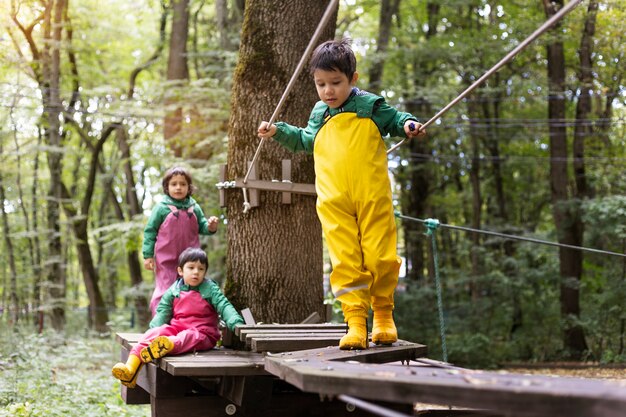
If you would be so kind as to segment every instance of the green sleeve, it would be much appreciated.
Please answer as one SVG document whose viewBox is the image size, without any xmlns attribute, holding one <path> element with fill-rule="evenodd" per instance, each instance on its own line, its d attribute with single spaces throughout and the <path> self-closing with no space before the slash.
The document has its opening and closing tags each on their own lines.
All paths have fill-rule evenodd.
<svg viewBox="0 0 626 417">
<path fill-rule="evenodd" d="M 213 280 L 207 281 L 208 287 L 208 299 L 231 331 L 234 331 L 235 327 L 240 324 L 244 324 L 244 320 L 222 292 L 217 284 Z"/>
<path fill-rule="evenodd" d="M 323 116 L 326 105 L 319 101 L 312 111 L 306 128 L 302 128 L 296 127 L 283 122 L 276 122 L 277 131 L 273 138 L 280 144 L 287 149 L 293 152 L 303 152 L 312 153 L 315 137 L 317 133 L 324 123 Z"/>
<path fill-rule="evenodd" d="M 153 328 L 158 327 L 164 324 L 169 324 L 172 316 L 173 301 L 175 297 L 171 286 L 164 294 L 161 299 L 157 307 L 155 315 L 149 324 L 149 328 Z"/>
<path fill-rule="evenodd" d="M 142 252 L 144 259 L 153 258 L 154 256 L 154 249 L 159 228 L 163 222 L 169 211 L 169 208 L 159 203 L 153 209 L 150 217 L 144 229 L 144 235 L 142 247 Z"/>
<path fill-rule="evenodd" d="M 199 234 L 204 235 L 211 235 L 215 233 L 208 230 L 208 221 L 200 206 L 196 203 L 194 206 L 194 214 L 195 214 L 198 221 L 199 229 Z"/>
<path fill-rule="evenodd" d="M 374 106 L 373 111 L 372 118 L 384 135 L 388 134 L 392 137 L 406 137 L 404 129 L 404 125 L 407 120 L 419 121 L 417 118 L 409 113 L 400 112 L 395 108 L 387 104 L 384 99 L 380 99 Z"/>
</svg>

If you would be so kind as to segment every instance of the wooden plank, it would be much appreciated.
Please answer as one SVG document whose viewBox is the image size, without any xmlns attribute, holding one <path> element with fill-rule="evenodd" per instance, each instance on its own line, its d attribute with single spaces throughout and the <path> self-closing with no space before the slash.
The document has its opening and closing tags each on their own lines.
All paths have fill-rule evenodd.
<svg viewBox="0 0 626 417">
<path fill-rule="evenodd" d="M 303 324 L 316 324 L 321 322 L 322 320 L 318 312 L 313 312 L 306 318 L 300 323 Z"/>
<path fill-rule="evenodd" d="M 560 378 L 545 376 L 440 368 L 429 366 L 405 366 L 385 364 L 367 364 L 354 361 L 300 360 L 286 360 L 271 356 L 266 358 L 266 369 L 305 392 L 315 392 L 325 395 L 337 395 L 342 394 L 371 399 L 395 402 L 424 402 L 490 410 L 518 416 L 583 417 L 589 416 L 622 417 L 626 414 L 626 381 L 596 380 L 577 378 Z"/>
<path fill-rule="evenodd" d="M 291 183 L 291 160 L 282 160 L 282 178 L 283 182 Z M 291 204 L 292 200 L 291 197 L 291 193 L 287 192 L 282 192 L 282 204 Z"/>
<path fill-rule="evenodd" d="M 297 337 L 305 337 L 308 335 L 344 335 L 347 333 L 342 329 L 296 329 L 289 330 L 273 329 L 242 329 L 239 336 L 240 341 L 248 341 L 250 337 L 261 337 L 265 336 L 270 337 L 290 336 Z"/>
<path fill-rule="evenodd" d="M 174 376 L 218 376 L 251 375 L 268 375 L 264 370 L 264 360 L 263 355 L 257 353 L 245 351 L 234 351 L 223 349 L 200 352 L 193 354 L 166 356 L 159 361 L 159 367 Z"/>
<path fill-rule="evenodd" d="M 246 188 L 249 190 L 259 190 L 283 192 L 287 192 L 297 194 L 316 196 L 315 185 L 311 184 L 279 182 L 252 179 L 250 176 L 245 184 L 243 183 L 243 179 L 236 179 L 235 182 L 237 188 Z"/>
<path fill-rule="evenodd" d="M 330 346 L 338 346 L 340 339 L 345 334 L 331 335 L 322 336 L 300 337 L 251 337 L 251 350 L 254 352 L 285 352 L 319 348 Z"/>
<path fill-rule="evenodd" d="M 242 310 L 241 309 L 241 313 L 243 318 L 246 325 L 253 325 L 257 324 L 249 308 L 246 308 Z"/>
<path fill-rule="evenodd" d="M 248 181 L 244 187 L 247 188 L 248 195 L 249 197 L 249 201 L 250 207 L 254 208 L 259 206 L 259 190 L 255 188 L 250 187 L 250 182 L 257 179 L 257 170 L 258 162 L 255 162 L 254 166 L 250 169 L 250 168 L 252 161 L 248 161 L 248 167 L 250 170 L 249 172 Z"/>
<path fill-rule="evenodd" d="M 259 330 L 263 330 L 272 329 L 280 331 L 297 330 L 309 330 L 313 329 L 318 330 L 327 329 L 331 329 L 347 331 L 347 325 L 344 323 L 340 324 L 336 323 L 322 323 L 318 324 L 264 324 L 248 325 L 238 326 L 235 330 L 235 334 L 239 336 L 242 331 L 252 329 Z"/>
<path fill-rule="evenodd" d="M 227 170 L 227 165 L 225 164 L 221 164 L 219 170 L 219 182 L 223 184 L 226 180 Z M 226 207 L 226 192 L 225 188 L 221 187 L 220 189 L 219 187 L 219 206 L 223 208 L 224 207 Z"/>
<path fill-rule="evenodd" d="M 272 354 L 266 354 L 266 359 L 269 357 L 291 361 L 316 361 L 320 360 L 333 361 L 355 361 L 363 363 L 374 363 L 407 362 L 427 354 L 427 347 L 424 345 L 400 340 L 390 346 L 380 346 L 370 343 L 368 349 L 364 350 L 342 350 L 337 347 L 329 347 L 292 352 Z M 269 372 L 273 373 L 270 369 Z"/>
</svg>

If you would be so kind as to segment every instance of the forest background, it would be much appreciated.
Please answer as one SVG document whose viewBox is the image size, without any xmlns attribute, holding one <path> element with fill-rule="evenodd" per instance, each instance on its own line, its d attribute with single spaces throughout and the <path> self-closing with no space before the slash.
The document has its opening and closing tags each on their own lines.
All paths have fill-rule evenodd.
<svg viewBox="0 0 626 417">
<path fill-rule="evenodd" d="M 324 303 L 334 303 L 323 289 L 329 271 L 312 197 L 294 195 L 292 205 L 281 204 L 280 193 L 260 192 L 260 205 L 244 214 L 241 190 L 222 189 L 222 208 L 218 183 L 243 177 L 257 145 L 256 126 L 271 115 L 328 2 L 229 0 L 124 1 L 68 0 L 3 0 L 0 4 L 0 190 L 2 239 L 0 243 L 0 323 L 3 334 L 53 344 L 45 335 L 77 335 L 107 339 L 116 331 L 142 331 L 148 318 L 146 307 L 153 283 L 152 274 L 141 269 L 142 228 L 161 191 L 160 178 L 166 169 L 179 163 L 191 169 L 198 190 L 195 196 L 207 214 L 221 217 L 219 234 L 201 240 L 210 257 L 210 277 L 219 281 L 238 308 L 249 306 L 259 321 L 298 322 L 314 310 L 325 316 Z M 626 8 L 619 0 L 583 2 L 554 29 L 538 39 L 429 128 L 427 140 L 409 142 L 389 156 L 403 265 L 395 313 L 401 338 L 427 344 L 432 358 L 440 359 L 445 345 L 449 361 L 474 368 L 518 361 L 581 360 L 623 363 L 626 326 L 626 192 L 625 58 Z M 453 2 L 401 0 L 341 0 L 337 14 L 322 36 L 351 38 L 358 59 L 359 87 L 384 96 L 390 104 L 427 120 L 553 15 L 563 2 L 458 0 Z M 266 144 L 259 160 L 258 178 L 280 179 L 281 159 L 292 159 L 294 182 L 313 182 L 311 157 L 287 154 L 274 144 Z M 309 74 L 301 74 L 278 119 L 303 126 L 317 97 Z M 448 224 L 599 250 L 590 252 L 447 228 Z M 443 224 L 434 231 L 434 247 L 422 220 L 435 217 Z M 439 320 L 437 289 L 441 289 L 444 330 Z M 9 344 L 0 351 L 8 357 L 16 354 Z M 327 320 L 341 320 L 336 310 Z"/>
</svg>

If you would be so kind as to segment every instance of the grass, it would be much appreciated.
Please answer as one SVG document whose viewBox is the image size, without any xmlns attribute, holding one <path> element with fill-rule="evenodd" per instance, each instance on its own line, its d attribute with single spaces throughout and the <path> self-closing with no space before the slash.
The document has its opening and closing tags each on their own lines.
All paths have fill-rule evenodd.
<svg viewBox="0 0 626 417">
<path fill-rule="evenodd" d="M 150 405 L 125 405 L 121 399 L 119 382 L 111 376 L 111 368 L 119 359 L 119 347 L 112 336 L 102 337 L 83 335 L 74 335 L 67 337 L 50 331 L 39 334 L 30 329 L 22 328 L 9 328 L 0 324 L 0 336 L 3 340 L 0 344 L 0 416 L 25 417 L 64 417 L 115 416 L 144 417 L 150 416 Z"/>
</svg>

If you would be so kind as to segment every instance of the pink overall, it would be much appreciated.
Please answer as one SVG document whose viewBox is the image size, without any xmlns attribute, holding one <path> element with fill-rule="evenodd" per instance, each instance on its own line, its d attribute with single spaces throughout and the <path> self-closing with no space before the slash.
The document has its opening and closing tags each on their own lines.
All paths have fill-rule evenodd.
<svg viewBox="0 0 626 417">
<path fill-rule="evenodd" d="M 167 216 L 159 228 L 156 240 L 154 253 L 155 259 L 155 287 L 150 304 L 150 307 L 153 317 L 162 296 L 169 287 L 174 283 L 178 276 L 177 270 L 178 264 L 178 258 L 181 252 L 189 247 L 200 247 L 199 240 L 199 226 L 197 218 L 193 210 L 193 205 L 185 210 L 180 210 L 172 205 L 168 205 L 171 211 Z"/>
<path fill-rule="evenodd" d="M 199 291 L 192 290 L 188 291 L 181 291 L 179 297 L 174 298 L 172 308 L 173 316 L 169 323 L 147 330 L 132 349 L 130 354 L 140 357 L 140 351 L 150 343 L 156 336 L 167 336 L 174 344 L 174 349 L 168 354 L 179 354 L 188 352 L 212 349 L 220 338 L 220 333 L 218 327 L 218 315 L 215 309 L 208 301 L 203 299 Z"/>
</svg>

